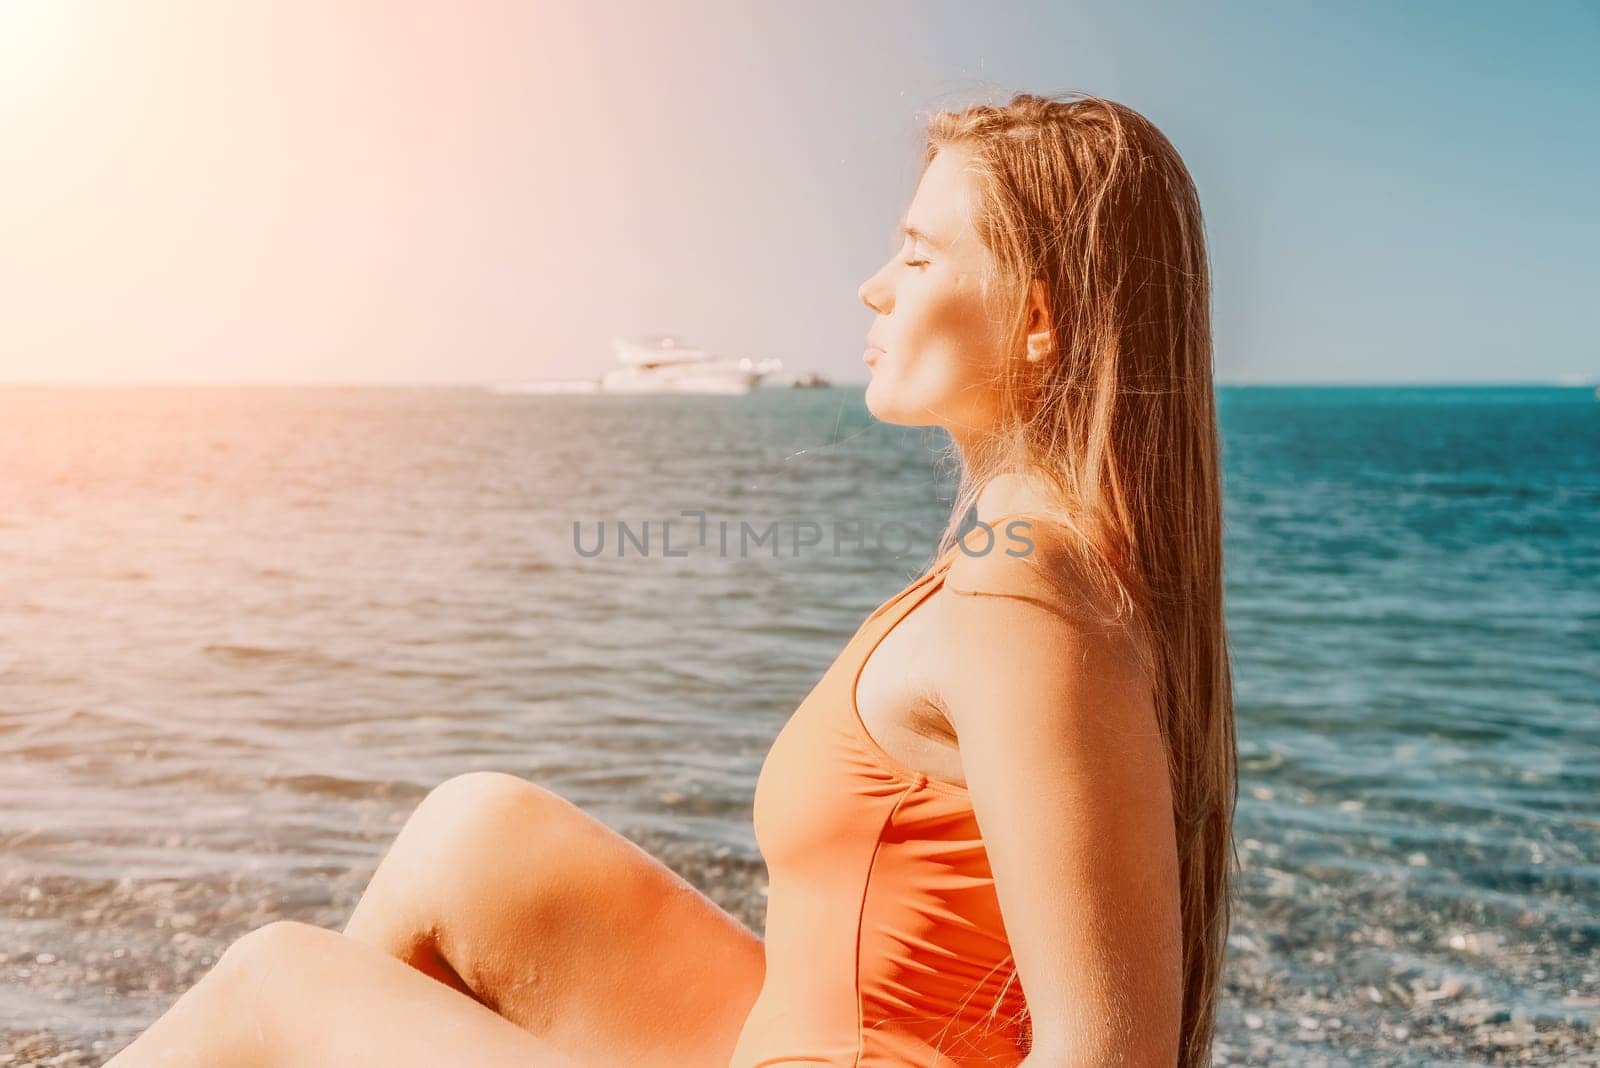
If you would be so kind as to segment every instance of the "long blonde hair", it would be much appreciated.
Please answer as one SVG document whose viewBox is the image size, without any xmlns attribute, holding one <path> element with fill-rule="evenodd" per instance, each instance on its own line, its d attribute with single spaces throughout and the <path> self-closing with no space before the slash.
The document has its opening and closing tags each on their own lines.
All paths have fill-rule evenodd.
<svg viewBox="0 0 1600 1068">
<path fill-rule="evenodd" d="M 1124 105 L 1080 92 L 1047 97 L 1023 93 L 1003 106 L 979 105 L 930 115 L 923 168 L 943 149 L 961 150 L 975 181 L 974 223 L 995 264 L 985 295 L 1010 322 L 1008 356 L 1024 351 L 1030 286 L 1041 281 L 1048 297 L 1057 357 L 1041 368 L 1021 358 L 1002 359 L 996 382 L 1004 412 L 999 432 L 958 456 L 958 497 L 939 549 L 948 550 L 984 483 L 1004 471 L 1029 471 L 1050 485 L 1060 521 L 1076 540 L 1072 581 L 1094 578 L 1144 648 L 1169 764 L 1181 888 L 1183 994 L 1180 1065 L 1208 1065 L 1227 936 L 1237 778 L 1231 675 L 1223 607 L 1221 475 L 1212 372 L 1209 270 L 1198 193 L 1176 149 L 1150 121 Z"/>
</svg>

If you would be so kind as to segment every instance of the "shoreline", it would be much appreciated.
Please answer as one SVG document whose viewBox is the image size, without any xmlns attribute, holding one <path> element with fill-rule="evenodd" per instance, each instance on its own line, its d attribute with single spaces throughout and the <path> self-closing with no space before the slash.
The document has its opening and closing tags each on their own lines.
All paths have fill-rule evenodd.
<svg viewBox="0 0 1600 1068">
<path fill-rule="evenodd" d="M 1537 1015 L 1498 1001 L 1471 962 L 1487 951 L 1508 951 L 1494 959 L 1492 971 L 1510 988 L 1536 981 L 1535 973 L 1565 959 L 1577 974 L 1582 946 L 1554 946 L 1536 915 L 1504 930 L 1499 926 L 1454 935 L 1456 965 L 1441 967 L 1421 955 L 1452 923 L 1439 916 L 1417 915 L 1417 900 L 1398 893 L 1384 906 L 1390 920 L 1383 928 L 1347 930 L 1337 902 L 1342 887 L 1247 866 L 1236 882 L 1235 911 L 1214 1059 L 1216 1065 L 1569 1064 L 1600 1057 L 1600 998 L 1577 998 Z M 214 888 L 172 880 L 111 882 L 75 905 L 46 879 L 21 888 L 23 915 L 56 937 L 0 954 L 0 977 L 9 991 L 24 991 L 36 1000 L 65 1002 L 99 992 L 154 1005 L 143 1025 L 72 1035 L 47 1028 L 0 1030 L 0 1065 L 66 1068 L 101 1064 L 198 979 L 233 939 L 264 923 L 287 918 L 339 930 L 372 870 L 366 867 L 330 881 L 325 900 L 270 904 L 271 884 L 254 887 L 258 894 L 230 896 L 218 910 Z M 687 840 L 623 831 L 754 931 L 762 931 L 766 885 L 765 868 L 722 847 L 711 850 Z M 115 945 L 116 935 L 143 930 L 149 945 Z M 1299 974 L 1278 967 L 1285 955 L 1305 963 Z"/>
</svg>

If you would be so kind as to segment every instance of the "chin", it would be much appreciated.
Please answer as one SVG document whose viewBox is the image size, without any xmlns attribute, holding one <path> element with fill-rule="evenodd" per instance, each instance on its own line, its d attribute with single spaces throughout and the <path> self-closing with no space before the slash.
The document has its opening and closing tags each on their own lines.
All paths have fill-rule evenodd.
<svg viewBox="0 0 1600 1068">
<path fill-rule="evenodd" d="M 896 407 L 893 391 L 884 378 L 881 372 L 874 372 L 866 387 L 864 399 L 869 412 L 878 421 L 897 425 L 900 421 L 895 417 Z"/>
<path fill-rule="evenodd" d="M 868 383 L 864 399 L 869 412 L 876 420 L 884 423 L 911 427 L 932 425 L 935 421 L 926 404 L 910 403 L 910 398 L 881 372 L 876 372 Z"/>
</svg>

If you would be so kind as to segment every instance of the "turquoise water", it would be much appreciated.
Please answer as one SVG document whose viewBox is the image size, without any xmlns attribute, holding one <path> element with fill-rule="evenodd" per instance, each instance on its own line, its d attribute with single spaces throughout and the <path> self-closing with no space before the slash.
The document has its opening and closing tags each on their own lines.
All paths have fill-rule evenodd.
<svg viewBox="0 0 1600 1068">
<path fill-rule="evenodd" d="M 1524 1021 L 1595 1018 L 1600 979 L 1595 953 L 1600 927 L 1600 407 L 1590 390 L 1524 389 L 1224 390 L 1230 632 L 1234 650 L 1243 785 L 1238 825 L 1245 868 L 1241 887 L 1264 938 L 1246 928 L 1234 941 L 1238 969 L 1341 999 L 1375 991 L 1392 1010 L 1391 981 L 1428 996 L 1460 987 L 1462 993 L 1423 1003 L 1466 1024 L 1486 1013 Z M 1406 1014 L 1378 1013 L 1391 1026 L 1417 1014 L 1415 1000 Z M 1549 1063 L 1577 1063 L 1573 1050 Z M 1442 1062 L 1440 1049 L 1417 1062 Z"/>
<path fill-rule="evenodd" d="M 876 424 L 855 389 L 769 391 L 742 398 L 518 397 L 455 389 L 0 389 L 0 1034 L 41 1029 L 69 1042 L 123 1039 L 148 1022 L 231 936 L 272 915 L 338 924 L 405 813 L 432 783 L 471 768 L 511 770 L 559 791 L 749 909 L 763 872 L 750 831 L 750 795 L 767 745 L 861 619 L 922 566 L 932 545 L 719 553 L 716 538 L 680 557 L 577 553 L 572 525 L 673 520 L 674 553 L 689 545 L 687 509 L 733 524 L 863 521 L 935 529 L 949 476 L 932 461 L 943 434 Z M 1508 1049 L 1595 1042 L 1600 883 L 1600 406 L 1589 389 L 1249 389 L 1223 389 L 1229 596 L 1242 766 L 1239 893 L 1220 1058 L 1227 1062 L 1481 1063 Z"/>
</svg>

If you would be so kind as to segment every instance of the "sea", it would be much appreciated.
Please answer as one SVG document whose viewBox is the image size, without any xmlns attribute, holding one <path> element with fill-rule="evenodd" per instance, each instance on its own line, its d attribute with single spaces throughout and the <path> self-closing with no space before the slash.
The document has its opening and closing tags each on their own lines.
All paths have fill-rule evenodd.
<svg viewBox="0 0 1600 1068">
<path fill-rule="evenodd" d="M 953 473 L 944 431 L 876 422 L 856 386 L 760 390 L 745 397 L 518 395 L 461 387 L 130 386 L 0 388 L 0 1064 L 98 1064 L 152 1021 L 245 930 L 282 917 L 338 928 L 406 815 L 437 782 L 474 769 L 510 772 L 557 791 L 668 862 L 759 934 L 766 876 L 751 831 L 752 790 L 767 747 L 864 617 L 922 570 L 950 505 Z M 1232 932 L 1216 1054 L 1218 1064 L 1600 1064 L 1600 402 L 1592 388 L 1222 387 L 1227 595 L 1241 772 Z"/>
</svg>

